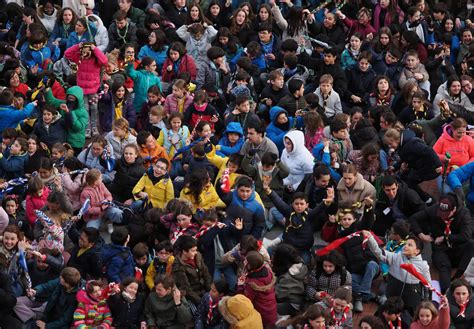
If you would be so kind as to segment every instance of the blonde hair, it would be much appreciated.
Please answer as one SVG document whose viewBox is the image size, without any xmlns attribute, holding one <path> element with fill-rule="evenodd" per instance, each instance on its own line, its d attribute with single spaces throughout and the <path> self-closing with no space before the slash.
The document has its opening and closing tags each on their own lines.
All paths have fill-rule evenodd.
<svg viewBox="0 0 474 329">
<path fill-rule="evenodd" d="M 150 108 L 150 113 L 151 115 L 163 117 L 165 113 L 163 106 L 160 105 L 156 105 Z"/>
<path fill-rule="evenodd" d="M 392 128 L 390 128 L 385 132 L 384 137 L 384 142 L 386 143 L 390 140 L 395 140 L 400 141 L 401 135 L 399 130 Z"/>
<path fill-rule="evenodd" d="M 129 129 L 129 122 L 124 118 L 117 118 L 113 123 L 113 127 L 114 127 L 128 131 Z"/>
</svg>

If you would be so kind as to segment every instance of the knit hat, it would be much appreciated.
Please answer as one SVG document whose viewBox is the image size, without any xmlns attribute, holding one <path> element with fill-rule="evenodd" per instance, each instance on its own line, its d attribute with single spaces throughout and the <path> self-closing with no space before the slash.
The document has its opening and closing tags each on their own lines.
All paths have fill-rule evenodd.
<svg viewBox="0 0 474 329">
<path fill-rule="evenodd" d="M 443 220 L 448 220 L 449 218 L 450 213 L 453 211 L 456 206 L 456 201 L 453 196 L 449 195 L 446 195 L 441 198 L 439 202 L 439 209 L 438 207 L 437 215 Z"/>
<path fill-rule="evenodd" d="M 249 100 L 251 97 L 251 93 L 248 87 L 244 85 L 240 85 L 235 87 L 231 90 L 231 95 L 236 98 L 240 96 L 244 96 L 248 98 Z"/>
<path fill-rule="evenodd" d="M 263 256 L 257 251 L 251 251 L 247 253 L 246 258 L 248 265 L 248 270 L 255 270 L 263 266 L 264 262 Z"/>
</svg>

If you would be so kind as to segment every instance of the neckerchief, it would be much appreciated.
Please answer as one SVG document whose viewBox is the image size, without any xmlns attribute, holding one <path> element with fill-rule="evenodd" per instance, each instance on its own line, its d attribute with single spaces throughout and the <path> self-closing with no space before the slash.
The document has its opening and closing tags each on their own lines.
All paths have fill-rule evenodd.
<svg viewBox="0 0 474 329">
<path fill-rule="evenodd" d="M 301 228 L 305 223 L 307 219 L 308 213 L 307 211 L 303 211 L 305 212 L 299 214 L 295 212 L 292 212 L 289 219 L 289 223 L 287 227 L 285 228 L 285 232 L 289 232 L 288 231 L 290 228 L 297 229 Z"/>
<path fill-rule="evenodd" d="M 390 248 L 388 248 L 388 251 L 393 252 L 394 252 L 399 248 L 405 245 L 406 244 L 406 240 L 401 240 L 399 243 L 395 244 L 388 244 L 386 245 Z"/>
<path fill-rule="evenodd" d="M 118 37 L 124 44 L 127 43 L 126 38 L 126 37 L 128 33 L 129 25 L 128 21 L 125 27 L 125 31 L 122 35 L 119 28 L 117 27 L 116 29 Z"/>
<path fill-rule="evenodd" d="M 397 321 L 397 325 L 395 327 L 392 322 L 393 321 L 387 321 L 388 325 L 390 329 L 402 329 L 401 317 L 399 315 L 396 320 Z"/>
<path fill-rule="evenodd" d="M 218 299 L 215 301 L 211 298 L 213 297 L 209 297 L 209 307 L 207 315 L 207 326 L 208 324 L 209 326 L 213 319 L 213 310 L 216 309 L 219 303 L 220 299 Z"/>
<path fill-rule="evenodd" d="M 461 317 L 465 318 L 465 313 L 467 306 L 467 305 L 469 302 L 469 300 L 461 304 L 458 304 L 460 310 L 459 311 L 458 315 L 455 317 Z"/>
<path fill-rule="evenodd" d="M 195 224 L 190 224 L 188 227 L 184 228 L 179 228 L 171 234 L 172 236 L 170 240 L 173 245 L 178 239 L 180 237 L 185 234 L 188 229 L 196 227 L 195 226 Z"/>
<path fill-rule="evenodd" d="M 349 304 L 348 306 L 347 304 L 342 313 L 341 319 L 339 320 L 336 319 L 336 314 L 333 306 L 331 307 L 330 312 L 331 318 L 332 318 L 334 322 L 334 326 L 338 327 L 338 326 L 342 327 L 346 320 L 347 315 L 350 309 Z"/>
<path fill-rule="evenodd" d="M 451 229 L 450 227 L 454 218 L 450 218 L 452 219 L 443 220 L 445 224 L 446 225 L 444 230 L 444 234 L 446 238 L 450 235 L 451 235 Z"/>
<path fill-rule="evenodd" d="M 390 89 L 386 92 L 385 96 L 381 96 L 377 91 L 376 95 L 376 105 L 390 105 L 391 92 Z"/>
<path fill-rule="evenodd" d="M 198 239 L 204 235 L 211 229 L 215 227 L 222 228 L 227 226 L 226 224 L 219 222 L 217 222 L 209 226 L 202 226 L 199 231 L 194 237 L 196 239 Z"/>
</svg>

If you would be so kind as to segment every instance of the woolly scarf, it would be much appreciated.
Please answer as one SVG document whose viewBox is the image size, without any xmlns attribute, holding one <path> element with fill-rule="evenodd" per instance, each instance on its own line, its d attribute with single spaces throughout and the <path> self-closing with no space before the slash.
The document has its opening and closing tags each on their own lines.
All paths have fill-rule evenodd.
<svg viewBox="0 0 474 329">
<path fill-rule="evenodd" d="M 207 326 L 208 324 L 209 326 L 213 319 L 213 313 L 214 309 L 216 309 L 219 303 L 220 299 L 219 297 L 215 302 L 212 298 L 213 297 L 209 297 L 209 307 L 207 315 Z"/>
<path fill-rule="evenodd" d="M 393 321 L 387 321 L 388 325 L 390 329 L 402 329 L 401 317 L 399 315 L 396 320 L 397 321 L 397 325 L 395 327 L 392 322 Z"/>
<path fill-rule="evenodd" d="M 337 320 L 336 315 L 336 313 L 333 305 L 330 309 L 330 315 L 334 323 L 332 324 L 336 327 L 342 327 L 346 321 L 347 315 L 350 309 L 349 304 L 348 306 L 347 304 L 342 313 L 341 319 Z"/>
<path fill-rule="evenodd" d="M 134 302 L 136 298 L 136 297 L 137 296 L 133 297 L 128 293 L 126 291 L 122 291 L 122 296 L 125 301 L 130 304 Z"/>
</svg>

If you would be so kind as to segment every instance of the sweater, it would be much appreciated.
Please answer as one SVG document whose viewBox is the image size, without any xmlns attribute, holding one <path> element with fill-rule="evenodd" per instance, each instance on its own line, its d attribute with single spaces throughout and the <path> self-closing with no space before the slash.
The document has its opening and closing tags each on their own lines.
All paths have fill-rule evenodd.
<svg viewBox="0 0 474 329">
<path fill-rule="evenodd" d="M 86 291 L 82 290 L 77 293 L 78 306 L 74 313 L 74 328 L 81 329 L 86 329 L 92 327 L 98 327 L 106 329 L 112 325 L 112 316 L 109 307 L 108 307 L 106 299 L 96 300 L 89 296 Z"/>
<path fill-rule="evenodd" d="M 86 185 L 81 192 L 80 201 L 82 205 L 86 199 L 90 199 L 90 206 L 89 210 L 85 213 L 83 217 L 85 221 L 102 218 L 104 214 L 106 208 L 102 204 L 103 201 L 112 201 L 112 196 L 111 194 L 102 182 L 97 186 Z"/>
</svg>

